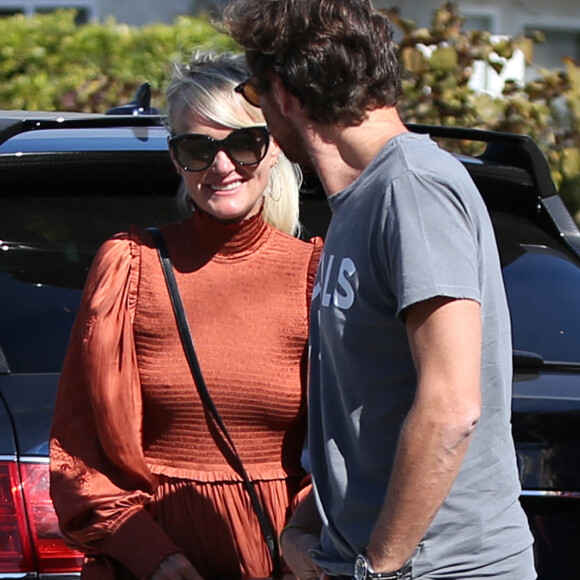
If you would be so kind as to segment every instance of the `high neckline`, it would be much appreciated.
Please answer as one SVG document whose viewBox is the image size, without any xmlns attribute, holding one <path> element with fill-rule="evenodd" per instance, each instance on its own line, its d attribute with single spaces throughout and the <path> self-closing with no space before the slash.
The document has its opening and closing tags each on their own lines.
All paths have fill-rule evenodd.
<svg viewBox="0 0 580 580">
<path fill-rule="evenodd" d="M 243 257 L 253 252 L 261 246 L 266 239 L 269 228 L 264 220 L 261 212 L 241 222 L 233 223 L 224 223 L 217 220 L 202 210 L 197 209 L 191 218 L 193 225 L 193 240 L 203 254 L 229 259 Z"/>
</svg>

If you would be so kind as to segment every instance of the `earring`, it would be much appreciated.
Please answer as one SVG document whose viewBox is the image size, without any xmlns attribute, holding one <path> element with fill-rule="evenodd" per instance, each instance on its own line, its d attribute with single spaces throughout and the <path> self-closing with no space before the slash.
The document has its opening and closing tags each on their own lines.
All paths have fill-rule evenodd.
<svg viewBox="0 0 580 580">
<path fill-rule="evenodd" d="M 274 202 L 279 202 L 281 198 L 282 194 L 282 182 L 279 173 L 277 164 L 272 167 L 270 173 L 268 185 L 266 190 L 266 194 L 269 195 Z M 277 197 L 274 197 L 274 190 L 277 189 L 278 193 Z"/>
</svg>

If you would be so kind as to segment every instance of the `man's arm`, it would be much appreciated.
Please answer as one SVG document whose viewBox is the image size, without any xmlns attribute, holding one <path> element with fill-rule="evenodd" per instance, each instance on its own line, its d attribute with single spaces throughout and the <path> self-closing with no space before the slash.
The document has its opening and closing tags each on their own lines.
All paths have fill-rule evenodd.
<svg viewBox="0 0 580 580">
<path fill-rule="evenodd" d="M 480 368 L 481 354 L 481 319 L 479 303 L 469 300 L 457 300 L 438 297 L 411 306 L 405 312 L 406 328 L 417 374 L 417 389 L 415 399 L 402 428 L 386 499 L 367 548 L 367 556 L 375 571 L 388 572 L 400 569 L 411 556 L 449 492 L 462 463 L 481 411 Z"/>
</svg>

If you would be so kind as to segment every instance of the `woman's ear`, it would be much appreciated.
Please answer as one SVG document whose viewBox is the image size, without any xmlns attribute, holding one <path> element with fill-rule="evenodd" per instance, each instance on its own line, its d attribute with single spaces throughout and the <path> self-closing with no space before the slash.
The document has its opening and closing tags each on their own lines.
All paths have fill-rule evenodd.
<svg viewBox="0 0 580 580">
<path fill-rule="evenodd" d="M 277 164 L 281 149 L 277 142 L 272 138 L 270 138 L 269 157 L 269 167 L 272 168 Z"/>
</svg>

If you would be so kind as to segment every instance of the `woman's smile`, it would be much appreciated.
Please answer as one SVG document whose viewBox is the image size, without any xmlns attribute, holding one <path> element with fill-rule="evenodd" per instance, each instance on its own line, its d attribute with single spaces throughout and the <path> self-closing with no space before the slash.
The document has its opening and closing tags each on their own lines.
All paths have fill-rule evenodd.
<svg viewBox="0 0 580 580">
<path fill-rule="evenodd" d="M 237 181 L 225 184 L 206 184 L 214 193 L 218 194 L 233 194 L 238 189 L 243 186 L 243 181 L 239 180 Z"/>
</svg>

